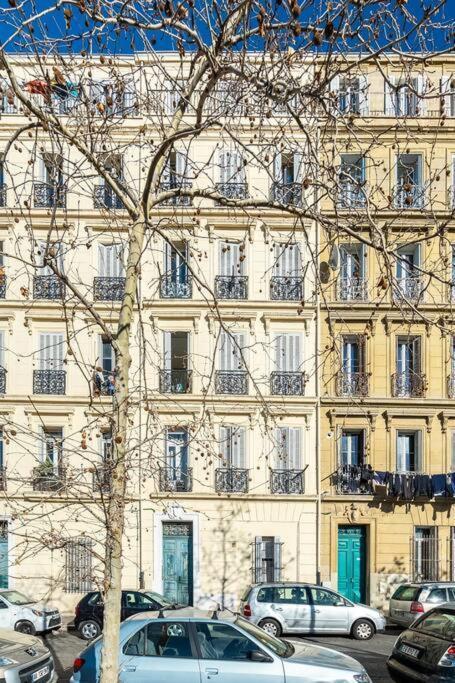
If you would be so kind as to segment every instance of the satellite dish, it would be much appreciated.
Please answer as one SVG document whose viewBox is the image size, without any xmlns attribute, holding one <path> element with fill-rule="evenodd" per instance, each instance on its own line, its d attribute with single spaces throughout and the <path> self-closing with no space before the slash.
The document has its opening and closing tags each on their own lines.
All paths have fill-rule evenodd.
<svg viewBox="0 0 455 683">
<path fill-rule="evenodd" d="M 339 250 L 338 245 L 334 244 L 331 249 L 330 255 L 328 260 L 328 264 L 332 270 L 337 270 L 339 266 Z"/>
</svg>

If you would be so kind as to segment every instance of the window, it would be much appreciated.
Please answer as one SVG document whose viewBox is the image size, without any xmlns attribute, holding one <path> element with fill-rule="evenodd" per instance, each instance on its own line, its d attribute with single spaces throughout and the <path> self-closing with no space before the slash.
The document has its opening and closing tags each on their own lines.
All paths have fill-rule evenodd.
<svg viewBox="0 0 455 683">
<path fill-rule="evenodd" d="M 364 464 L 365 460 L 365 434 L 364 430 L 356 430 L 342 429 L 340 445 L 340 465 L 360 466 Z"/>
<path fill-rule="evenodd" d="M 451 300 L 455 302 L 455 244 L 453 244 L 451 250 L 452 259 L 451 260 Z M 454 197 L 455 195 L 455 184 L 454 185 Z M 454 170 L 455 168 L 455 162 L 454 164 Z M 455 208 L 455 203 L 454 206 Z M 455 179 L 454 182 L 455 183 Z"/>
<path fill-rule="evenodd" d="M 189 252 L 188 243 L 183 241 L 173 243 L 165 242 L 164 247 L 164 274 L 161 285 L 161 296 L 164 298 L 191 298 L 191 280 L 188 268 Z"/>
<path fill-rule="evenodd" d="M 318 588 L 310 588 L 311 599 L 313 604 L 319 606 L 341 606 L 346 604 L 344 599 L 339 595 L 330 591 L 324 589 Z"/>
<path fill-rule="evenodd" d="M 336 111 L 342 114 L 351 114 L 366 115 L 368 112 L 368 83 L 365 75 L 352 76 L 350 75 L 340 75 L 333 78 L 331 82 L 331 91 L 336 94 Z"/>
<path fill-rule="evenodd" d="M 219 366 L 221 371 L 227 372 L 231 371 L 236 372 L 240 371 L 245 373 L 245 367 L 243 358 L 245 353 L 246 341 L 246 334 L 242 332 L 231 332 L 233 333 L 222 332 L 220 338 L 219 361 Z"/>
<path fill-rule="evenodd" d="M 281 427 L 276 429 L 275 435 L 277 447 L 276 460 L 276 465 L 277 469 L 292 470 L 300 470 L 302 465 L 301 440 L 301 431 L 300 427 Z"/>
<path fill-rule="evenodd" d="M 92 590 L 93 586 L 92 567 L 92 540 L 84 537 L 79 537 L 67 541 L 65 548 L 65 591 L 71 593 L 83 593 Z"/>
<path fill-rule="evenodd" d="M 123 595 L 125 606 L 134 609 L 140 609 L 155 610 L 160 608 L 161 606 L 154 600 L 148 595 L 144 593 L 134 592 L 124 592 Z"/>
<path fill-rule="evenodd" d="M 422 155 L 418 154 L 402 154 L 397 156 L 395 204 L 399 208 L 405 209 L 408 208 L 422 208 L 424 204 L 423 172 Z"/>
<path fill-rule="evenodd" d="M 415 527 L 411 545 L 411 572 L 413 581 L 437 581 L 439 578 L 439 547 L 437 535 L 437 529 L 434 527 Z"/>
<path fill-rule="evenodd" d="M 303 173 L 304 169 L 302 159 L 302 153 L 298 151 L 288 151 L 275 153 L 274 162 L 273 175 L 274 181 L 272 185 L 271 200 L 284 204 L 301 205 L 302 201 L 302 189 Z"/>
<path fill-rule="evenodd" d="M 274 341 L 275 357 L 275 370 L 278 372 L 297 372 L 301 371 L 302 361 L 302 334 L 282 333 L 275 337 Z"/>
<path fill-rule="evenodd" d="M 417 431 L 397 431 L 397 458 L 396 462 L 397 472 L 402 473 L 413 472 L 417 472 L 421 471 L 422 460 L 421 445 L 421 430 Z"/>
<path fill-rule="evenodd" d="M 63 371 L 63 359 L 64 337 L 62 333 L 42 333 L 39 337 L 39 366 L 41 371 Z"/>
<path fill-rule="evenodd" d="M 242 185 L 246 182 L 244 161 L 240 151 L 234 150 L 220 150 L 219 155 L 219 170 L 220 184 L 238 184 Z"/>
<path fill-rule="evenodd" d="M 242 276 L 244 273 L 245 251 L 245 247 L 244 243 L 229 241 L 223 241 L 219 243 L 219 275 L 226 277 Z"/>
<path fill-rule="evenodd" d="M 397 600 L 401 601 L 412 602 L 417 600 L 421 589 L 419 588 L 403 585 L 405 586 L 399 586 L 395 591 L 391 599 Z"/>
<path fill-rule="evenodd" d="M 437 609 L 430 614 L 424 616 L 416 623 L 411 626 L 412 630 L 420 631 L 444 640 L 452 642 L 455 638 L 455 614 L 441 611 Z"/>
<path fill-rule="evenodd" d="M 249 661 L 251 658 L 251 652 L 255 652 L 259 650 L 258 646 L 241 632 L 232 626 L 226 624 L 210 622 L 196 622 L 196 632 L 202 658 L 207 659 L 229 661 Z"/>
<path fill-rule="evenodd" d="M 338 285 L 338 299 L 343 301 L 358 300 L 363 301 L 367 300 L 366 273 L 366 247 L 360 244 L 345 244 L 340 246 L 340 273 Z"/>
<path fill-rule="evenodd" d="M 443 96 L 444 109 L 444 113 L 448 116 L 453 117 L 455 116 L 455 75 L 445 76 L 441 81 L 441 92 Z"/>
<path fill-rule="evenodd" d="M 163 620 L 154 620 L 134 634 L 128 641 L 124 647 L 123 654 L 131 656 L 154 656 L 172 658 L 193 658 L 194 654 L 192 650 L 188 629 L 188 623 L 161 621 Z"/>
<path fill-rule="evenodd" d="M 246 455 L 245 451 L 246 431 L 244 427 L 232 426 L 220 426 L 220 451 L 221 451 L 223 467 L 230 468 L 237 468 L 244 469 L 246 466 Z"/>
<path fill-rule="evenodd" d="M 280 581 L 281 577 L 281 556 L 282 544 L 279 537 L 274 536 L 258 537 L 255 540 L 253 547 L 253 583 Z"/>
<path fill-rule="evenodd" d="M 163 332 L 164 352 L 163 354 L 164 366 L 161 376 L 160 389 L 163 393 L 185 393 L 190 390 L 190 377 L 188 368 L 189 356 L 189 332 Z"/>
<path fill-rule="evenodd" d="M 425 102 L 422 98 L 424 94 L 424 78 L 420 76 L 411 77 L 391 76 L 385 83 L 385 112 L 387 116 L 417 116 L 423 112 Z"/>
<path fill-rule="evenodd" d="M 344 374 L 352 376 L 364 371 L 365 339 L 364 335 L 349 335 L 342 338 L 342 368 Z"/>
<path fill-rule="evenodd" d="M 178 488 L 180 484 L 183 485 L 188 476 L 188 462 L 189 458 L 188 447 L 188 433 L 184 430 L 168 430 L 166 436 L 166 466 L 167 476 L 169 480 L 175 482 L 175 486 Z"/>
<path fill-rule="evenodd" d="M 426 602 L 433 604 L 443 603 L 447 601 L 447 593 L 446 589 L 442 588 L 436 588 L 431 591 L 429 595 L 426 599 Z"/>
<path fill-rule="evenodd" d="M 341 157 L 341 162 L 339 174 L 340 192 L 340 206 L 348 208 L 353 208 L 364 205 L 366 200 L 364 191 L 365 177 L 366 172 L 365 167 L 365 158 L 357 154 L 343 154 Z"/>
<path fill-rule="evenodd" d="M 124 276 L 124 270 L 122 260 L 123 249 L 121 244 L 99 244 L 99 276 L 107 278 L 118 278 Z"/>
<path fill-rule="evenodd" d="M 63 430 L 60 428 L 42 428 L 42 436 L 40 446 L 41 451 L 40 456 L 40 462 L 57 471 L 61 465 L 63 453 Z"/>
<path fill-rule="evenodd" d="M 273 277 L 292 278 L 302 278 L 302 260 L 300 244 L 291 242 L 285 243 L 274 243 L 274 262 L 272 274 Z"/>
<path fill-rule="evenodd" d="M 309 604 L 308 594 L 306 588 L 298 586 L 290 586 L 288 587 L 268 587 L 262 588 L 258 591 L 257 598 L 257 602 L 288 604 Z"/>
</svg>

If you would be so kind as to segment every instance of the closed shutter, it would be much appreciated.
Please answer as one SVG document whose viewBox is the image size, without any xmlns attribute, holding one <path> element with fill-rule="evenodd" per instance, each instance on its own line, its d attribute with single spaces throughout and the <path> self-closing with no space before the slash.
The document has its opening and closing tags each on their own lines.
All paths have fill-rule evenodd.
<svg viewBox="0 0 455 683">
<path fill-rule="evenodd" d="M 359 85 L 359 112 L 361 116 L 366 116 L 369 112 L 369 104 L 368 81 L 367 77 L 364 73 L 358 77 Z"/>
<path fill-rule="evenodd" d="M 276 337 L 275 342 L 275 364 L 278 372 L 296 372 L 300 370 L 301 364 L 301 334 L 284 333 Z"/>
<path fill-rule="evenodd" d="M 420 373 L 421 369 L 421 337 L 417 337 L 412 340 L 412 370 L 416 373 Z"/>
<path fill-rule="evenodd" d="M 244 427 L 231 427 L 232 433 L 232 454 L 231 458 L 232 466 L 236 468 L 245 469 L 246 467 L 246 460 L 245 443 L 246 431 Z"/>
<path fill-rule="evenodd" d="M 224 184 L 228 182 L 228 177 L 229 171 L 228 167 L 229 159 L 229 154 L 228 150 L 219 150 L 219 179 L 220 183 Z"/>
<path fill-rule="evenodd" d="M 244 364 L 240 353 L 240 349 L 244 350 L 242 351 L 245 356 L 246 337 L 245 333 L 229 333 L 224 332 L 221 334 L 220 347 L 220 371 L 243 370 L 244 368 Z"/>
<path fill-rule="evenodd" d="M 386 116 L 392 116 L 396 115 L 396 89 L 395 91 L 396 78 L 392 76 L 384 81 L 384 96 L 385 100 L 384 109 Z"/>
<path fill-rule="evenodd" d="M 118 244 L 103 245 L 99 244 L 99 272 L 101 277 L 123 277 L 122 246 Z"/>
<path fill-rule="evenodd" d="M 40 352 L 39 356 L 40 362 L 40 370 L 63 370 L 63 334 L 57 333 L 42 333 L 39 338 L 40 348 Z"/>
<path fill-rule="evenodd" d="M 302 183 L 304 175 L 304 163 L 303 154 L 299 151 L 295 151 L 293 155 L 293 160 L 294 182 L 297 183 Z"/>
<path fill-rule="evenodd" d="M 300 470 L 302 461 L 301 454 L 301 429 L 298 427 L 281 427 L 276 429 L 277 451 L 277 469 Z"/>
<path fill-rule="evenodd" d="M 425 76 L 419 75 L 415 80 L 416 84 L 416 88 L 418 96 L 417 102 L 418 112 L 421 115 L 425 113 L 427 107 L 427 103 L 425 99 L 426 89 L 426 80 Z"/>
<path fill-rule="evenodd" d="M 273 581 L 277 582 L 281 581 L 282 557 L 282 545 L 280 537 L 275 536 L 273 542 L 273 564 L 274 562 L 273 571 Z"/>
<path fill-rule="evenodd" d="M 283 182 L 282 163 L 282 156 L 281 152 L 277 152 L 275 155 L 274 160 L 274 179 L 276 183 L 280 184 Z"/>
<path fill-rule="evenodd" d="M 243 271 L 243 261 L 240 261 L 240 244 L 231 242 L 220 242 L 219 261 L 220 275 L 225 276 L 230 276 L 241 275 Z"/>
<path fill-rule="evenodd" d="M 256 536 L 253 547 L 253 583 L 259 583 L 265 580 L 265 578 L 263 575 L 263 545 L 261 536 Z"/>
<path fill-rule="evenodd" d="M 455 88 L 451 86 L 455 79 L 455 77 L 453 74 L 449 76 L 444 76 L 441 80 L 441 91 L 442 99 L 444 106 L 444 112 L 446 116 L 455 116 L 455 106 L 452 106 L 452 103 L 455 102 Z"/>
<path fill-rule="evenodd" d="M 340 86 L 340 76 L 338 75 L 332 78 L 330 82 L 330 89 L 331 95 L 330 102 L 330 106 L 332 113 L 338 113 L 338 97 Z"/>
<path fill-rule="evenodd" d="M 163 346 L 164 346 L 163 350 L 164 370 L 172 370 L 172 345 L 171 347 L 172 341 L 171 332 L 163 332 Z"/>
<path fill-rule="evenodd" d="M 175 159 L 175 169 L 177 178 L 177 182 L 178 186 L 182 186 L 182 181 L 186 178 L 188 170 L 188 162 L 187 164 L 188 157 L 187 152 L 177 151 Z"/>
<path fill-rule="evenodd" d="M 38 156 L 38 170 L 37 168 L 38 175 L 38 180 L 44 183 L 48 183 L 50 182 L 48 162 L 47 164 L 44 156 Z"/>
<path fill-rule="evenodd" d="M 275 266 L 274 268 L 273 275 L 280 277 L 297 277 L 301 275 L 301 260 L 300 245 L 296 243 L 289 244 L 275 244 L 274 249 Z"/>
</svg>

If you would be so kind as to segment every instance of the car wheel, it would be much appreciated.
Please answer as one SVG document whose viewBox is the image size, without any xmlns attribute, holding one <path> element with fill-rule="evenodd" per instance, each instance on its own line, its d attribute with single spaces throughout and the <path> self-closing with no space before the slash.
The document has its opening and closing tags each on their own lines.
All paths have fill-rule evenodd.
<svg viewBox="0 0 455 683">
<path fill-rule="evenodd" d="M 264 631 L 271 635 L 276 637 L 280 637 L 282 633 L 282 629 L 280 624 L 275 619 L 268 618 L 261 621 L 259 625 Z"/>
<path fill-rule="evenodd" d="M 14 626 L 15 631 L 29 635 L 35 635 L 36 631 L 35 627 L 34 626 L 30 621 L 24 620 L 25 621 L 20 621 L 16 623 L 15 628 Z"/>
<path fill-rule="evenodd" d="M 370 620 L 364 619 L 359 619 L 353 624 L 352 628 L 351 633 L 354 639 L 359 640 L 368 640 L 372 638 L 375 634 L 375 630 L 374 626 Z"/>
<path fill-rule="evenodd" d="M 78 629 L 82 638 L 86 640 L 91 640 L 99 636 L 101 632 L 101 628 L 97 622 L 93 620 L 82 621 Z"/>
</svg>

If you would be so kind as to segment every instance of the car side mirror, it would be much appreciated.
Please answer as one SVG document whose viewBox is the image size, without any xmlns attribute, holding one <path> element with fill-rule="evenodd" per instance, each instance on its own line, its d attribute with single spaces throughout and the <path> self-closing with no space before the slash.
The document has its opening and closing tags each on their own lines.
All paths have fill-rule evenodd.
<svg viewBox="0 0 455 683">
<path fill-rule="evenodd" d="M 259 650 L 249 651 L 249 659 L 254 662 L 269 662 L 269 663 L 273 661 L 271 657 L 270 657 L 265 653 Z"/>
</svg>

